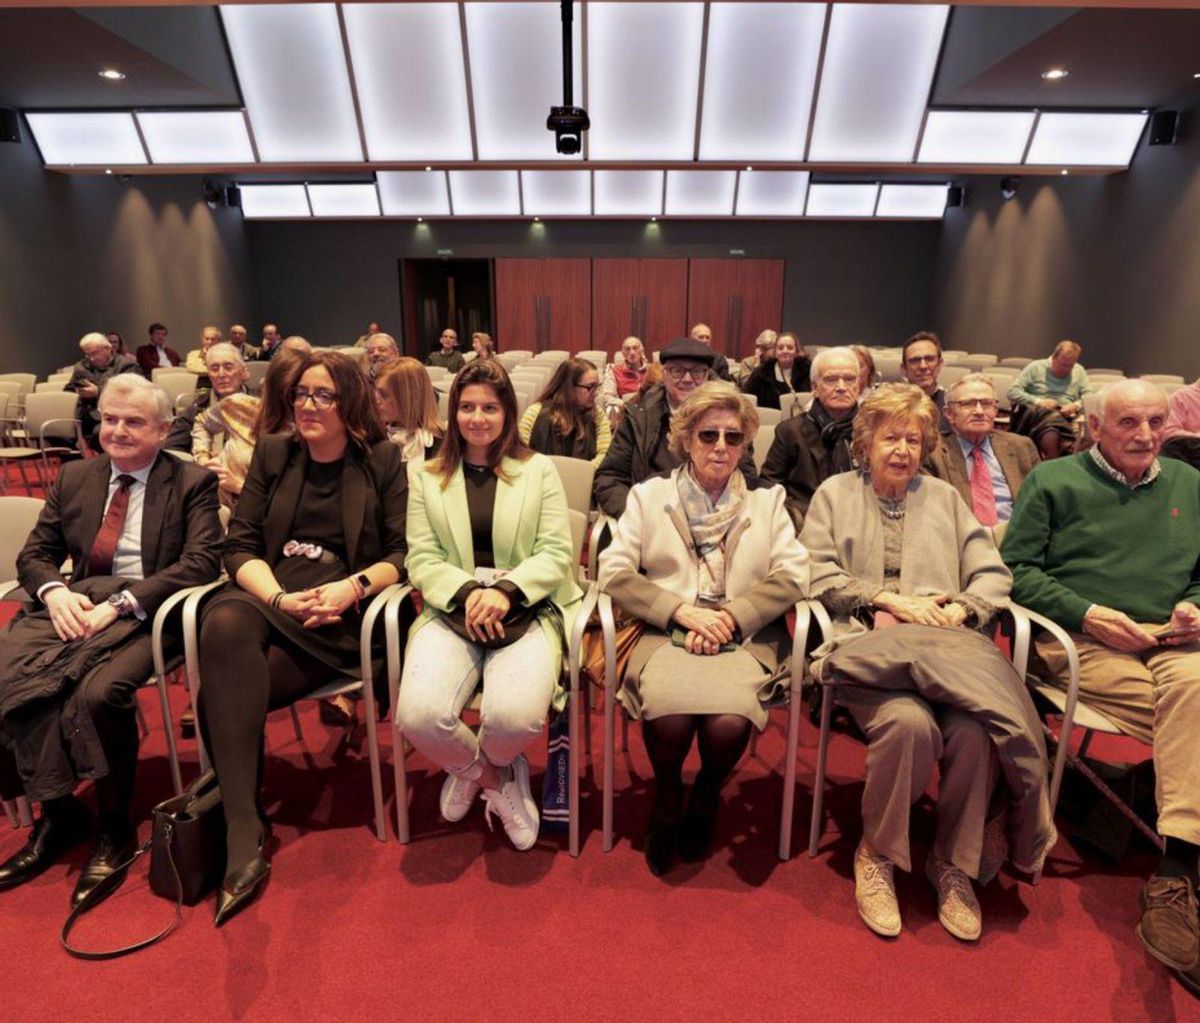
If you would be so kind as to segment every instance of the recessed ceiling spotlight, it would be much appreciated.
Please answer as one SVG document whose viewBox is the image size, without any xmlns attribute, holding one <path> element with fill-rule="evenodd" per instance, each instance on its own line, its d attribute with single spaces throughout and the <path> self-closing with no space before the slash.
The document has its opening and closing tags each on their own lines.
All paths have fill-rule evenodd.
<svg viewBox="0 0 1200 1023">
<path fill-rule="evenodd" d="M 746 172 L 751 172 L 753 171 L 753 167 L 751 165 L 747 165 L 745 169 Z"/>
<path fill-rule="evenodd" d="M 112 169 L 108 167 L 105 171 L 106 176 L 107 175 L 112 175 L 113 173 Z"/>
<path fill-rule="evenodd" d="M 112 81 L 120 81 L 126 78 L 125 74 L 115 69 L 107 68 L 102 70 L 97 74 L 101 78 Z"/>
<path fill-rule="evenodd" d="M 428 165 L 424 168 L 427 172 L 432 171 L 432 166 Z"/>
<path fill-rule="evenodd" d="M 1067 176 L 1069 172 L 1068 169 L 1063 168 L 1060 172 L 1062 176 Z"/>
<path fill-rule="evenodd" d="M 418 223 L 422 223 L 423 221 L 423 217 L 417 217 L 417 221 Z"/>
<path fill-rule="evenodd" d="M 651 222 L 657 222 L 657 216 L 652 216 L 651 218 Z"/>
<path fill-rule="evenodd" d="M 1069 76 L 1069 71 L 1064 68 L 1052 68 L 1041 73 L 1041 78 L 1048 80 L 1060 80 Z"/>
</svg>

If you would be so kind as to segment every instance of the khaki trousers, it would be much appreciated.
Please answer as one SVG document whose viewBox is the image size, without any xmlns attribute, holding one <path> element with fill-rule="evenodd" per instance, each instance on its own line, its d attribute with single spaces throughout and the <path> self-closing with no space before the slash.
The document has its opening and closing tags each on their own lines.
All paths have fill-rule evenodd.
<svg viewBox="0 0 1200 1023">
<path fill-rule="evenodd" d="M 1108 717 L 1125 733 L 1153 746 L 1159 833 L 1200 845 L 1200 644 L 1155 648 L 1138 655 L 1115 650 L 1086 635 L 1071 632 L 1080 660 L 1080 696 L 1088 705 Z M 1036 653 L 1048 675 L 1065 686 L 1067 671 L 1066 653 L 1057 642 L 1040 638 L 1036 643 Z"/>
</svg>

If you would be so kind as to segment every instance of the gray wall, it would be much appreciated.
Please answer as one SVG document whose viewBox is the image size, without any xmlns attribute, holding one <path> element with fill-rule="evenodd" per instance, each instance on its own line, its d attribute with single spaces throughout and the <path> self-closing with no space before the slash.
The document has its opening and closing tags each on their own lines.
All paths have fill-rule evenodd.
<svg viewBox="0 0 1200 1023">
<path fill-rule="evenodd" d="M 46 172 L 26 129 L 22 144 L 0 144 L 0 364 L 6 369 L 45 373 L 80 358 L 76 342 L 87 331 L 117 329 L 130 347 L 145 342 L 147 324 L 158 319 L 170 327 L 172 345 L 182 352 L 197 345 L 201 327 L 210 321 L 224 328 L 253 313 L 253 278 L 241 215 L 237 210 L 210 210 L 200 196 L 199 177 L 137 177 L 128 185 L 111 176 L 77 176 Z"/>
<path fill-rule="evenodd" d="M 1056 340 L 1070 336 L 1084 345 L 1084 365 L 1121 368 L 1132 373 L 1154 372 L 1181 373 L 1191 380 L 1200 370 L 1197 342 L 1200 331 L 1200 106 L 1191 107 L 1178 145 L 1151 148 L 1144 140 L 1127 173 L 1104 177 L 1023 178 L 1016 199 L 1003 201 L 996 178 L 979 179 L 968 186 L 967 207 L 946 219 L 938 250 L 932 302 L 934 323 L 949 347 L 1008 354 L 1047 355 Z"/>
<path fill-rule="evenodd" d="M 510 256 L 529 257 L 725 257 L 736 247 L 747 257 L 785 257 L 784 327 L 798 332 L 807 343 L 830 343 L 838 339 L 890 344 L 929 323 L 933 261 L 940 227 L 937 223 L 837 223 L 549 221 L 466 222 L 436 221 L 422 224 L 394 221 L 373 223 L 250 222 L 247 226 L 254 261 L 260 316 L 277 320 L 283 333 L 298 332 L 319 343 L 351 343 L 372 319 L 399 336 L 401 328 L 399 258 L 436 258 L 439 249 L 451 249 L 455 258 Z"/>
</svg>

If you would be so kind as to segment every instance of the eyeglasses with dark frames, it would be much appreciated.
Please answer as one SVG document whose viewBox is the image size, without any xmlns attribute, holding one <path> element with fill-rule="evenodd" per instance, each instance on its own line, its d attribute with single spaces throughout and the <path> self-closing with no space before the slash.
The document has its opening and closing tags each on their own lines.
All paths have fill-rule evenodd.
<svg viewBox="0 0 1200 1023">
<path fill-rule="evenodd" d="M 726 445 L 730 447 L 739 447 L 744 443 L 745 435 L 742 431 L 710 428 L 705 428 L 697 431 L 696 436 L 701 443 L 710 446 L 714 445 L 723 437 Z"/>
<path fill-rule="evenodd" d="M 290 393 L 292 403 L 296 408 L 301 408 L 311 400 L 313 407 L 319 411 L 329 410 L 337 401 L 337 393 L 321 388 L 311 391 L 305 388 L 295 387 Z"/>
</svg>

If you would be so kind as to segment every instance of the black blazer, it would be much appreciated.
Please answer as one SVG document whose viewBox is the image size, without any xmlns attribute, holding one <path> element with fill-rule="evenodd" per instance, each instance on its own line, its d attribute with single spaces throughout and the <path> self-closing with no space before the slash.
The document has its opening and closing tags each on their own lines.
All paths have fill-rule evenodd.
<svg viewBox="0 0 1200 1023">
<path fill-rule="evenodd" d="M 769 359 L 762 362 L 748 377 L 742 388 L 744 393 L 753 394 L 757 397 L 759 408 L 781 409 L 781 395 L 789 392 L 787 387 L 775 379 L 776 360 Z M 811 363 L 806 357 L 798 355 L 792 367 L 791 376 L 792 392 L 808 391 L 811 389 L 809 372 Z"/>
<path fill-rule="evenodd" d="M 141 556 L 146 577 L 126 587 L 150 617 L 160 604 L 179 589 L 212 581 L 219 575 L 221 536 L 215 475 L 207 469 L 159 453 L 147 481 L 143 511 Z M 16 562 L 20 584 L 30 596 L 50 581 L 66 582 L 58 569 L 69 555 L 73 563 L 72 583 L 92 577 L 89 555 L 102 522 L 111 471 L 111 459 L 107 455 L 63 465 L 48 495 L 43 510 Z"/>
<path fill-rule="evenodd" d="M 229 526 L 223 563 L 231 579 L 236 579 L 237 571 L 250 560 L 262 559 L 273 567 L 281 560 L 283 545 L 289 540 L 308 460 L 306 444 L 291 434 L 276 434 L 259 437 L 235 514 Z M 392 563 L 403 576 L 406 545 L 407 475 L 398 446 L 383 440 L 366 453 L 351 443 L 346 448 L 341 485 L 343 533 L 350 572 L 355 572 L 381 561 Z"/>
</svg>

